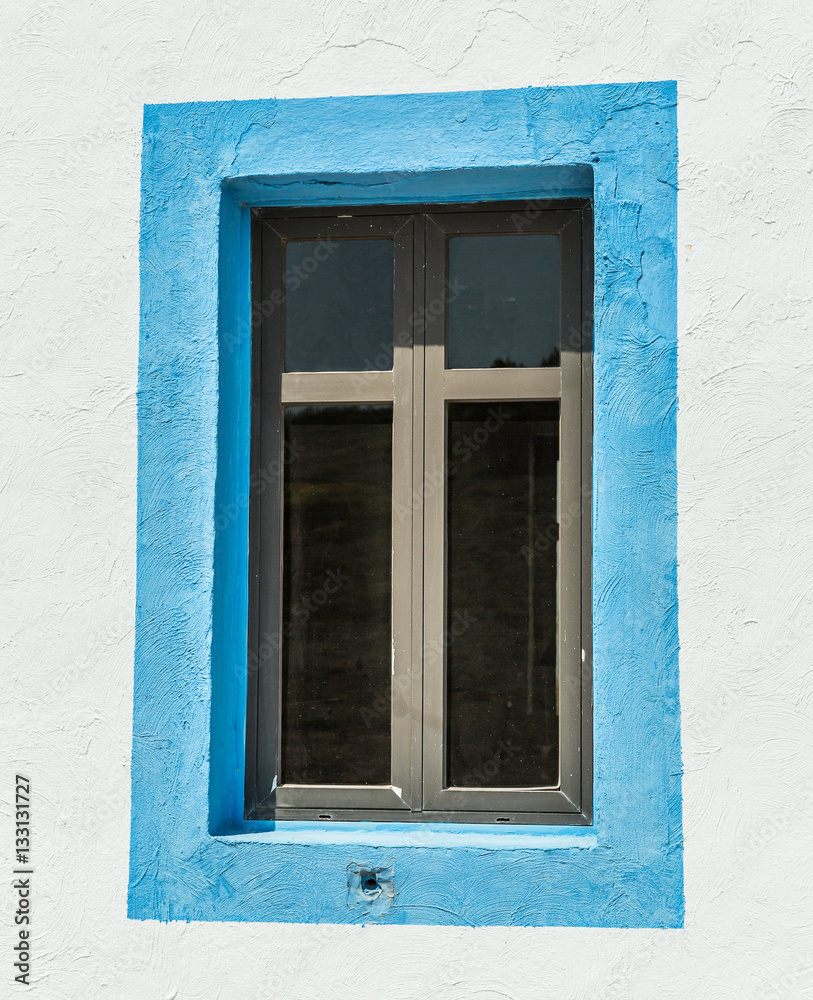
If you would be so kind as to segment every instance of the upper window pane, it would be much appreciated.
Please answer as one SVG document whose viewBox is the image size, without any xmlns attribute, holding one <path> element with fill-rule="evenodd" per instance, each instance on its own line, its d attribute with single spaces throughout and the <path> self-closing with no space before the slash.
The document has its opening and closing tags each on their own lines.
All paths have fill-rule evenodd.
<svg viewBox="0 0 813 1000">
<path fill-rule="evenodd" d="M 384 370 L 392 368 L 393 328 L 394 245 L 392 239 L 335 239 L 326 241 L 288 241 L 285 246 L 285 371 L 296 372 Z"/>
<path fill-rule="evenodd" d="M 560 260 L 559 237 L 553 234 L 506 234 L 500 235 L 455 236 L 448 240 L 448 276 L 450 285 L 447 358 L 448 368 L 541 367 L 559 366 L 560 286 Z"/>
</svg>

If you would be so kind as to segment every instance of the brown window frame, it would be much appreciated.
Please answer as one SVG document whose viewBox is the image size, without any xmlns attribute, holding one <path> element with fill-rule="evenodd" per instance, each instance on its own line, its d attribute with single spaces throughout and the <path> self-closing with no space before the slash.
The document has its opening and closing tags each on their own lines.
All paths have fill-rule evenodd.
<svg viewBox="0 0 813 1000">
<path fill-rule="evenodd" d="M 592 817 L 591 517 L 592 503 L 592 206 L 588 200 L 568 201 L 378 206 L 252 210 L 252 313 L 261 318 L 252 335 L 251 492 L 249 522 L 249 595 L 245 813 L 246 819 L 587 825 Z M 560 407 L 559 624 L 560 782 L 557 788 L 448 788 L 444 775 L 445 691 L 445 488 L 425 490 L 426 482 L 444 482 L 446 406 L 455 401 L 557 400 Z M 260 469 L 284 469 L 281 430 L 285 405 L 389 403 L 393 405 L 393 510 L 408 503 L 410 517 L 393 517 L 393 568 L 392 779 L 389 786 L 279 785 L 280 701 L 282 477 L 261 477 Z M 446 310 L 435 305 L 447 301 L 447 240 L 452 234 L 558 233 L 561 251 L 560 367 L 554 368 L 446 369 Z M 392 371 L 284 373 L 284 243 L 290 239 L 329 239 L 392 237 L 395 248 L 394 344 Z"/>
</svg>

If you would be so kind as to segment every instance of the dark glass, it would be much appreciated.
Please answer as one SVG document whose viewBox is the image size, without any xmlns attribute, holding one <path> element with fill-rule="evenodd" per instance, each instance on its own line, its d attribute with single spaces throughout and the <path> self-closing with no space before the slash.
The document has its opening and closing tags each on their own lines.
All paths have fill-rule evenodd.
<svg viewBox="0 0 813 1000">
<path fill-rule="evenodd" d="M 290 241 L 285 244 L 285 370 L 293 372 L 387 370 L 392 368 L 393 338 L 394 245 L 392 239 L 359 239 L 355 240 Z"/>
<path fill-rule="evenodd" d="M 452 236 L 448 241 L 449 279 L 447 362 L 448 368 L 545 367 L 559 365 L 560 291 L 560 261 L 559 238 L 553 234 Z"/>
<path fill-rule="evenodd" d="M 284 482 L 281 782 L 298 784 L 389 784 L 391 780 L 390 707 L 391 665 L 391 551 L 392 405 L 286 407 L 285 416 L 286 465 Z"/>
<path fill-rule="evenodd" d="M 533 787 L 558 785 L 559 745 L 557 663 L 557 508 L 559 448 L 557 403 L 451 403 L 448 409 L 449 467 L 447 521 L 447 784 L 468 787 Z"/>
</svg>

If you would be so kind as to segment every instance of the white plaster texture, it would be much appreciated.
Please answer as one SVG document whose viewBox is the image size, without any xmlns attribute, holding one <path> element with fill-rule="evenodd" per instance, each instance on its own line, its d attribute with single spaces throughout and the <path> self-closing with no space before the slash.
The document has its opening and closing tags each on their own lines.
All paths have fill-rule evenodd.
<svg viewBox="0 0 813 1000">
<path fill-rule="evenodd" d="M 0 371 L 0 602 L 2 657 L 0 774 L 0 997 L 26 991 L 12 983 L 11 796 L 14 773 L 30 773 L 34 795 L 34 996 L 60 998 L 360 1000 L 376 997 L 443 1000 L 552 997 L 600 1000 L 813 997 L 810 900 L 813 893 L 813 598 L 813 423 L 809 418 L 813 365 L 808 353 L 813 306 L 813 8 L 795 0 L 629 0 L 341 2 L 32 2 L 20 0 L 2 10 L 1 38 L 0 305 L 3 356 Z M 679 81 L 679 578 L 683 731 L 686 927 L 668 931 L 194 924 L 126 920 L 135 564 L 139 176 L 142 106 L 146 102 L 447 90 L 667 79 Z"/>
</svg>

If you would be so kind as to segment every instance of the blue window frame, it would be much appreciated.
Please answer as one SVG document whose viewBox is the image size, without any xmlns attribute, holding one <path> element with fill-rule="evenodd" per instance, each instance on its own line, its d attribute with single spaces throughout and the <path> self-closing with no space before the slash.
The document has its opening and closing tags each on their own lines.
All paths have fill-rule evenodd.
<svg viewBox="0 0 813 1000">
<path fill-rule="evenodd" d="M 682 926 L 683 901 L 676 563 L 676 86 L 671 82 L 509 91 L 148 106 L 145 110 L 142 162 L 138 550 L 129 915 L 133 918 L 498 925 Z M 593 506 L 594 814 L 591 828 L 525 827 L 254 822 L 242 820 L 246 721 L 251 302 L 249 284 L 249 214 L 251 206 L 461 202 L 592 197 L 595 229 Z"/>
</svg>

